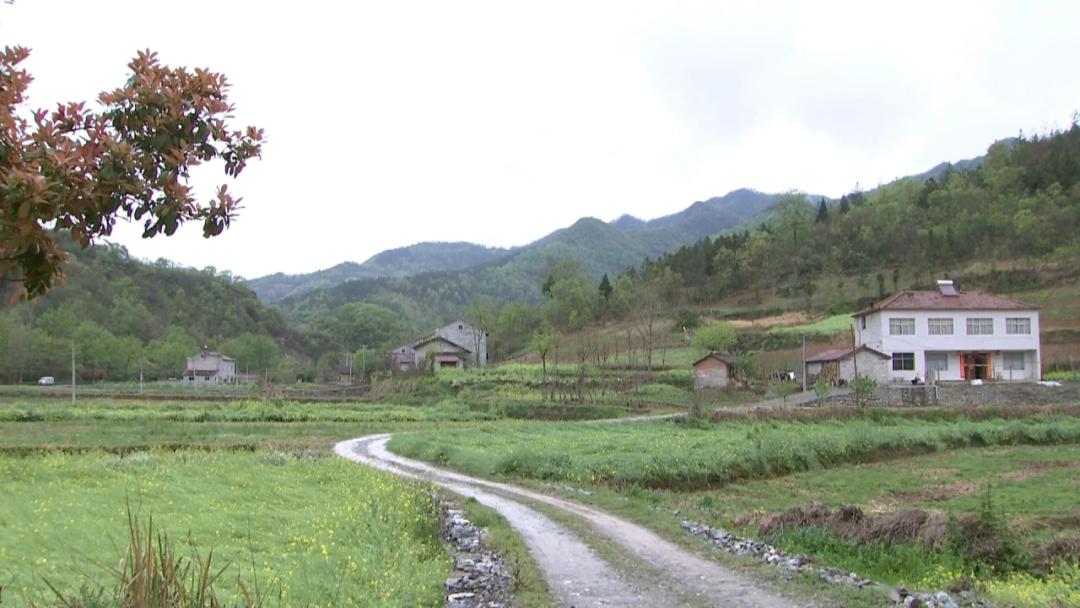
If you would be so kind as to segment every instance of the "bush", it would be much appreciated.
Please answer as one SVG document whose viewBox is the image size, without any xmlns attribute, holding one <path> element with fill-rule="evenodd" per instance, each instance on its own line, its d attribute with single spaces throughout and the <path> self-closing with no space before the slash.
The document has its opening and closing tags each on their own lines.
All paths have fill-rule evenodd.
<svg viewBox="0 0 1080 608">
<path fill-rule="evenodd" d="M 820 377 L 814 382 L 813 389 L 818 399 L 822 401 L 827 399 L 832 389 L 832 385 L 825 377 Z"/>
<path fill-rule="evenodd" d="M 675 330 L 680 330 L 684 328 L 689 329 L 697 328 L 700 324 L 701 316 L 698 311 L 687 309 L 682 309 L 677 312 L 673 318 Z"/>
<path fill-rule="evenodd" d="M 856 395 L 860 399 L 864 399 L 870 396 L 878 386 L 877 381 L 871 377 L 860 375 L 854 380 L 853 384 Z"/>
</svg>

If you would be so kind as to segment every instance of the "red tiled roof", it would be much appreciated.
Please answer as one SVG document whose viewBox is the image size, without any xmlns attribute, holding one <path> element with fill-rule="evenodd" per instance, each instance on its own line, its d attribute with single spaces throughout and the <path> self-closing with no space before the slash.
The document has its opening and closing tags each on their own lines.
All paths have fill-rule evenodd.
<svg viewBox="0 0 1080 608">
<path fill-rule="evenodd" d="M 837 349 L 827 350 L 806 359 L 806 363 L 824 362 L 838 360 L 846 358 L 852 354 L 853 349 L 849 348 Z M 890 358 L 888 355 L 867 346 L 861 346 L 856 350 L 866 351 L 886 359 Z"/>
<path fill-rule="evenodd" d="M 855 313 L 853 317 L 860 317 L 882 310 L 1034 310 L 1038 307 L 998 295 L 976 291 L 961 292 L 954 296 L 946 296 L 936 291 L 908 291 L 900 292 Z"/>
</svg>

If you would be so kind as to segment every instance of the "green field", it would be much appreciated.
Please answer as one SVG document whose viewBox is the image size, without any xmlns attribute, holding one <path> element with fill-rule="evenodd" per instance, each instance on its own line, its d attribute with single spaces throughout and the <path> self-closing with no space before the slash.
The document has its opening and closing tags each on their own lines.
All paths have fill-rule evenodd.
<svg viewBox="0 0 1080 608">
<path fill-rule="evenodd" d="M 840 420 L 804 421 L 736 421 L 699 427 L 666 422 L 619 425 L 512 423 L 427 431 L 394 436 L 390 447 L 404 454 L 446 464 L 477 475 L 605 485 L 617 488 L 631 487 L 698 489 L 745 479 L 767 477 L 854 462 L 865 462 L 891 458 L 898 454 L 924 453 L 979 445 L 1044 444 L 1080 442 L 1080 418 L 1043 416 L 1020 420 L 969 420 L 959 414 L 942 411 L 927 420 L 881 411 L 869 411 L 863 415 Z"/>
<path fill-rule="evenodd" d="M 1013 606 L 1067 606 L 1080 599 L 1080 570 L 1062 564 L 1046 579 L 1035 556 L 1051 540 L 1080 538 L 1080 475 L 1080 419 L 1069 409 L 1056 411 L 952 410 L 868 411 L 831 416 L 829 412 L 771 416 L 735 415 L 719 423 L 691 425 L 671 423 L 537 425 L 520 423 L 427 431 L 394 436 L 390 447 L 400 452 L 482 476 L 513 480 L 537 487 L 576 487 L 569 495 L 637 520 L 674 538 L 686 537 L 679 524 L 686 517 L 761 539 L 757 526 L 771 515 L 819 500 L 834 511 L 842 505 L 856 506 L 871 517 L 895 515 L 909 508 L 946 513 L 950 536 L 933 550 L 898 540 L 865 542 L 843 539 L 824 529 L 794 527 L 763 537 L 789 551 L 817 556 L 823 563 L 852 570 L 876 580 L 916 589 L 941 590 L 965 578 L 975 581 L 983 594 Z M 1011 561 L 991 564 L 955 545 L 961 518 L 985 516 L 1001 523 L 1000 539 L 1017 550 Z"/>
<path fill-rule="evenodd" d="M 370 433 L 461 425 L 502 415 L 486 405 L 445 401 L 432 406 L 238 401 L 223 402 L 86 400 L 74 406 L 65 401 L 22 398 L 0 403 L 0 563 L 3 605 L 58 605 L 49 584 L 68 594 L 79 590 L 83 582 L 110 595 L 119 583 L 115 569 L 126 548 L 128 503 L 172 539 L 177 555 L 190 559 L 213 550 L 214 571 L 228 564 L 215 589 L 228 606 L 239 596 L 238 579 L 249 593 L 258 588 L 267 606 L 441 606 L 449 559 L 437 537 L 438 520 L 430 489 L 328 455 L 334 442 Z M 526 576 L 521 588 L 529 606 L 542 606 L 547 594 L 530 558 L 508 538 L 504 523 L 496 544 L 510 547 L 516 568 Z M 484 517 L 481 507 L 470 509 Z"/>
<path fill-rule="evenodd" d="M 850 313 L 844 313 L 825 318 L 814 323 L 792 326 L 775 327 L 768 330 L 769 333 L 782 334 L 807 334 L 830 335 L 846 332 L 851 330 L 854 321 Z"/>
<path fill-rule="evenodd" d="M 216 567 L 229 565 L 217 588 L 222 598 L 238 599 L 237 577 L 283 606 L 436 606 L 442 603 L 442 584 L 450 564 L 438 541 L 436 511 L 430 492 L 423 487 L 334 457 L 298 456 L 282 452 L 192 451 L 142 451 L 122 456 L 97 452 L 77 455 L 60 453 L 0 458 L 4 499 L 0 504 L 0 581 L 7 599 L 16 603 L 50 599 L 45 582 L 70 593 L 83 581 L 108 587 L 108 569 L 115 567 L 126 545 L 127 504 L 149 517 L 180 546 L 179 554 L 213 551 Z"/>
</svg>

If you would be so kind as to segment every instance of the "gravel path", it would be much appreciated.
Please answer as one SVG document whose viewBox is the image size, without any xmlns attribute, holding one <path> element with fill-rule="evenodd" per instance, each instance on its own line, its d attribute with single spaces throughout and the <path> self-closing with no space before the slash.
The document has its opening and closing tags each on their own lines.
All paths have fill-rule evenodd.
<svg viewBox="0 0 1080 608">
<path fill-rule="evenodd" d="M 469 477 L 392 454 L 385 448 L 390 435 L 382 434 L 340 442 L 334 448 L 340 456 L 406 477 L 428 481 L 464 496 L 471 497 L 501 514 L 522 538 L 543 572 L 559 606 L 579 608 L 598 606 L 646 606 L 659 608 L 691 606 L 717 606 L 782 608 L 795 607 L 794 603 L 770 592 L 757 588 L 754 581 L 731 571 L 716 563 L 694 555 L 645 528 L 597 509 L 511 485 Z M 523 499 L 544 504 L 585 520 L 593 531 L 615 543 L 622 552 L 641 562 L 648 571 L 630 578 L 607 563 L 585 542 L 541 513 L 521 503 Z"/>
</svg>

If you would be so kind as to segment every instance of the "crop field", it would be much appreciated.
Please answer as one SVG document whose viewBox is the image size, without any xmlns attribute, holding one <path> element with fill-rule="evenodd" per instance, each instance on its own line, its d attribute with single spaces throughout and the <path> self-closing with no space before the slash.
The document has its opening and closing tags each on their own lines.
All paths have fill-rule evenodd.
<svg viewBox="0 0 1080 608">
<path fill-rule="evenodd" d="M 784 334 L 804 334 L 831 335 L 849 331 L 853 326 L 853 319 L 850 313 L 846 313 L 831 316 L 813 323 L 776 327 L 767 330 L 771 333 Z"/>
<path fill-rule="evenodd" d="M 540 487 L 577 487 L 571 495 L 637 520 L 678 539 L 685 536 L 678 523 L 689 517 L 754 538 L 765 538 L 787 550 L 815 556 L 827 563 L 909 589 L 943 589 L 969 579 L 986 596 L 1012 606 L 1068 606 L 1080 601 L 1080 569 L 1053 563 L 1043 553 L 1056 542 L 1067 550 L 1080 536 L 1080 419 L 1072 408 L 1026 412 L 931 410 L 896 412 L 871 410 L 836 416 L 812 414 L 804 418 L 721 416 L 722 421 L 692 425 L 663 422 L 626 425 L 566 424 L 555 426 L 524 423 L 428 431 L 395 436 L 390 445 L 396 451 L 483 476 L 514 480 Z M 911 509 L 944 515 L 946 524 L 931 548 L 905 538 L 858 539 L 841 536 L 822 521 L 783 519 L 815 501 L 834 514 L 842 507 L 857 508 L 867 522 L 888 521 Z M 985 556 L 962 544 L 964 525 L 991 530 L 1005 555 Z M 769 521 L 789 521 L 789 527 L 761 527 Z"/>
<path fill-rule="evenodd" d="M 118 455 L 99 452 L 72 454 L 55 452 L 24 456 L 0 456 L 3 500 L 0 504 L 0 581 L 8 602 L 53 601 L 46 583 L 65 593 L 76 591 L 82 582 L 108 587 L 109 569 L 116 567 L 126 545 L 127 505 L 153 520 L 156 529 L 167 533 L 180 548 L 179 553 L 207 555 L 212 549 L 214 568 L 226 568 L 216 587 L 221 599 L 240 599 L 237 579 L 271 600 L 268 605 L 297 606 L 362 606 L 440 605 L 449 562 L 438 541 L 434 501 L 425 488 L 337 458 L 268 451 L 154 451 Z"/>
<path fill-rule="evenodd" d="M 1039 445 L 1080 442 L 1080 418 L 1044 416 L 1018 420 L 971 420 L 942 411 L 938 419 L 918 419 L 886 412 L 869 412 L 864 416 L 816 422 L 790 421 L 740 421 L 697 427 L 666 422 L 623 425 L 517 423 L 419 432 L 395 436 L 390 446 L 403 454 L 443 463 L 480 476 L 505 476 L 539 480 L 607 485 L 616 488 L 635 486 L 650 488 L 703 488 L 746 479 L 761 478 L 854 462 L 867 462 L 900 454 L 925 453 L 972 446 L 1027 444 Z"/>
</svg>

